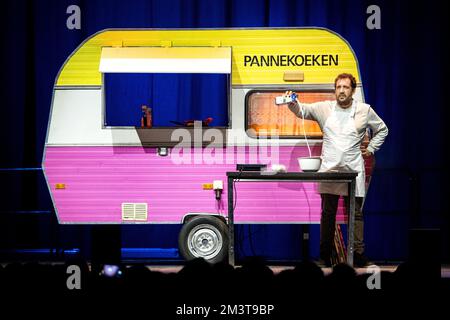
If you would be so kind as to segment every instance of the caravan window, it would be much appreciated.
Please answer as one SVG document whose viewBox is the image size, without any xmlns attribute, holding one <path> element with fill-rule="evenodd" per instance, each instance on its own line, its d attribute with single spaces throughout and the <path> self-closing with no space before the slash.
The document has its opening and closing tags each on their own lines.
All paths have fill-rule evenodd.
<svg viewBox="0 0 450 320">
<path fill-rule="evenodd" d="M 140 126 L 141 113 L 141 106 L 146 105 L 152 108 L 153 127 L 176 127 L 188 120 L 203 120 L 210 117 L 214 119 L 209 126 L 216 127 L 228 127 L 228 108 L 229 76 L 225 74 L 183 74 L 163 73 L 159 74 L 141 73 L 104 73 L 104 80 L 105 126 Z"/>
<path fill-rule="evenodd" d="M 309 120 L 304 120 L 304 127 L 301 119 L 297 117 L 289 110 L 287 106 L 279 106 L 275 104 L 275 97 L 284 94 L 284 91 L 250 91 L 246 97 L 246 129 L 250 136 L 257 138 L 268 138 L 277 135 L 281 138 L 300 138 L 304 137 L 304 129 L 308 138 L 322 138 L 322 133 L 317 122 Z M 317 91 L 300 91 L 301 101 L 307 103 L 312 103 L 325 100 L 334 100 L 335 96 L 334 91 Z"/>
</svg>

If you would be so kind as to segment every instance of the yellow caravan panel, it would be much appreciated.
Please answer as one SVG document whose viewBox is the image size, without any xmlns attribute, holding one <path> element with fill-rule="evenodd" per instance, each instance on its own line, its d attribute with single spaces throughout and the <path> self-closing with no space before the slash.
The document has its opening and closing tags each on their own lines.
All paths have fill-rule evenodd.
<svg viewBox="0 0 450 320">
<path fill-rule="evenodd" d="M 354 54 L 348 43 L 337 34 L 325 29 L 302 28 L 298 29 L 245 29 L 163 30 L 109 30 L 101 32 L 93 36 L 81 45 L 65 63 L 56 81 L 56 86 L 99 86 L 103 83 L 99 69 L 102 47 L 232 47 L 231 66 L 232 86 L 279 85 L 293 84 L 284 78 L 285 73 L 294 71 L 303 73 L 305 79 L 300 83 L 309 84 L 333 84 L 335 76 L 339 73 L 346 72 L 354 74 L 360 83 L 357 61 Z"/>
</svg>

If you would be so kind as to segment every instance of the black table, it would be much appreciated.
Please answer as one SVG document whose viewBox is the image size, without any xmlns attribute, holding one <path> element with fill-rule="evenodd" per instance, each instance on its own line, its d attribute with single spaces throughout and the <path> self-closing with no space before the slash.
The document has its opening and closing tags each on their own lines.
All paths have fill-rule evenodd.
<svg viewBox="0 0 450 320">
<path fill-rule="evenodd" d="M 241 171 L 243 172 L 227 172 L 228 184 L 228 217 L 229 239 L 229 262 L 233 267 L 235 264 L 234 237 L 234 193 L 233 195 L 234 183 L 237 181 L 251 181 L 255 182 L 272 181 L 315 182 L 339 182 L 348 184 L 349 205 L 347 259 L 347 263 L 353 267 L 354 235 L 355 205 L 355 196 L 357 172 L 284 172 L 282 173 Z"/>
</svg>

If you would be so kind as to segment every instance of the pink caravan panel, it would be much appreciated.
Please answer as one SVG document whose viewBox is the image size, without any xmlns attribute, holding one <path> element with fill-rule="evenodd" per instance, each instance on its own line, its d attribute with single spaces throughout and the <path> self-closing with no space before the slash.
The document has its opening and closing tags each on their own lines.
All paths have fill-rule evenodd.
<svg viewBox="0 0 450 320">
<path fill-rule="evenodd" d="M 158 156 L 156 148 L 132 147 L 47 147 L 45 155 L 44 168 L 60 223 L 129 223 L 122 220 L 121 207 L 122 203 L 148 203 L 148 216 L 147 223 L 181 223 L 184 215 L 188 213 L 209 213 L 227 216 L 227 182 L 226 171 L 236 171 L 236 163 L 249 163 L 249 148 L 240 149 L 231 147 L 216 149 L 224 153 L 222 163 L 207 164 L 202 156 L 202 149 L 191 149 L 192 155 L 190 163 L 173 164 L 172 154 L 166 157 Z M 235 223 L 320 223 L 321 203 L 316 183 L 278 182 L 241 182 L 236 183 L 237 200 L 235 210 Z M 288 171 L 299 171 L 297 157 L 308 156 L 308 150 L 303 147 L 280 147 L 278 163 L 285 165 Z M 221 200 L 217 202 L 213 190 L 203 190 L 202 184 L 213 183 L 214 180 L 222 180 L 224 188 Z M 344 221 L 342 200 L 341 199 L 337 219 L 340 224 Z M 65 184 L 65 189 L 56 189 L 56 184 Z M 198 153 L 195 161 L 193 152 Z M 316 150 L 315 154 L 321 153 Z"/>
</svg>

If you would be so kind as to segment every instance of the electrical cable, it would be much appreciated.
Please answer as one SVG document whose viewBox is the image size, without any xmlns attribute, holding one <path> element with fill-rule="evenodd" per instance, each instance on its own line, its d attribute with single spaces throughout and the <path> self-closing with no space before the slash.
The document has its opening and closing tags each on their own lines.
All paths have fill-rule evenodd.
<svg viewBox="0 0 450 320">
<path fill-rule="evenodd" d="M 234 201 L 233 206 L 233 213 L 234 213 L 237 203 L 237 195 L 236 186 L 236 182 L 239 182 L 240 178 L 240 177 L 243 169 L 242 167 L 239 171 L 238 176 L 235 180 L 235 182 L 233 184 Z"/>
<path fill-rule="evenodd" d="M 302 115 L 302 122 L 303 132 L 305 139 L 309 154 L 309 157 L 312 157 L 311 149 L 310 148 L 306 133 L 305 126 L 305 121 L 304 117 L 305 115 L 303 106 L 301 104 L 297 98 L 295 99 L 300 108 Z"/>
</svg>

